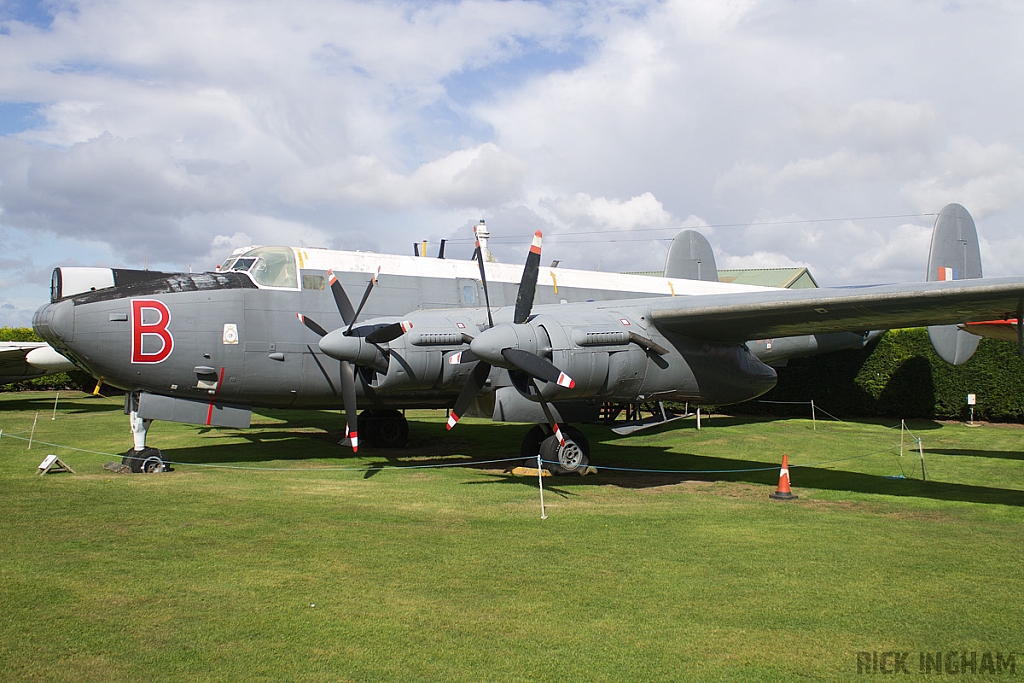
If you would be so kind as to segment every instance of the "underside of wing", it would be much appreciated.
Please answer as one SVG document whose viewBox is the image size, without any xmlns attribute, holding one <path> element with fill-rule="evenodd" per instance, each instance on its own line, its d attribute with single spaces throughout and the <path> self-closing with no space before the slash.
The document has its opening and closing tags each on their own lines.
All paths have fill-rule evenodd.
<svg viewBox="0 0 1024 683">
<path fill-rule="evenodd" d="M 42 371 L 29 365 L 26 358 L 30 351 L 45 345 L 45 343 L 37 342 L 0 342 L 0 384 L 16 381 L 24 378 L 40 375 Z"/>
<path fill-rule="evenodd" d="M 659 328 L 697 338 L 727 342 L 843 331 L 861 331 L 1015 318 L 1024 303 L 1024 278 L 1003 278 L 846 288 L 786 290 L 677 297 L 659 300 L 652 305 L 651 315 Z"/>
</svg>

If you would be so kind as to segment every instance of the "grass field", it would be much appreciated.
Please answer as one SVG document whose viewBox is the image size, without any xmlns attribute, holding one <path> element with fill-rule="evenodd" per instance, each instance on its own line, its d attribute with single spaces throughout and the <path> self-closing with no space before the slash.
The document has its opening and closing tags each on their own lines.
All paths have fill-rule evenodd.
<svg viewBox="0 0 1024 683">
<path fill-rule="evenodd" d="M 243 432 L 158 422 L 149 441 L 178 463 L 171 474 L 116 476 L 101 466 L 131 444 L 120 400 L 63 394 L 53 421 L 54 393 L 0 394 L 0 540 L 0 681 L 727 681 L 858 680 L 858 653 L 905 652 L 908 673 L 919 678 L 919 653 L 976 652 L 977 673 L 957 673 L 956 680 L 1010 680 L 1024 676 L 1024 428 L 911 422 L 913 434 L 923 439 L 927 483 L 908 436 L 906 456 L 898 458 L 900 431 L 884 424 L 756 420 L 713 417 L 699 433 L 690 424 L 672 431 L 619 439 L 601 427 L 587 427 L 595 464 L 624 469 L 544 479 L 548 519 L 541 521 L 537 480 L 503 474 L 504 464 L 473 465 L 470 461 L 516 457 L 524 427 L 466 420 L 448 434 L 442 413 L 410 413 L 411 445 L 405 451 L 348 453 L 337 446 L 337 413 L 267 411 Z M 789 455 L 796 501 L 771 501 L 783 452 Z M 36 467 L 47 453 L 60 454 L 78 473 L 37 476 Z M 1003 673 L 983 672 L 984 653 L 1000 654 Z M 407 465 L 463 463 L 462 467 L 401 469 Z M 39 412 L 32 450 L 25 441 Z M 1015 673 L 1004 669 L 1010 653 L 1016 653 Z"/>
</svg>

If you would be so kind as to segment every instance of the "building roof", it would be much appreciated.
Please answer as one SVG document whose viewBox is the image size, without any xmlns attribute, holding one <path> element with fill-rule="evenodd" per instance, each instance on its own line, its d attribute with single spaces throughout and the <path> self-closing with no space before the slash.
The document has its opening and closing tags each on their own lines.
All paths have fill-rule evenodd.
<svg viewBox="0 0 1024 683">
<path fill-rule="evenodd" d="M 791 268 L 742 269 L 718 269 L 719 282 L 724 282 L 793 289 L 818 288 L 817 283 L 806 267 L 793 267 Z"/>
<path fill-rule="evenodd" d="M 719 282 L 731 283 L 793 289 L 818 288 L 818 284 L 806 267 L 793 267 L 791 268 L 740 269 L 718 269 Z M 659 271 L 642 271 L 629 274 L 633 274 L 663 277 L 663 273 Z"/>
</svg>

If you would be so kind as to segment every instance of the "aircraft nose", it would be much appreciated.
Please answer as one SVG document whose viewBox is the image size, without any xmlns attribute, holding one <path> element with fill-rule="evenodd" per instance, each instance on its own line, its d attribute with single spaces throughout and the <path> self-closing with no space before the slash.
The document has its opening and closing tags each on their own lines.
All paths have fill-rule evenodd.
<svg viewBox="0 0 1024 683">
<path fill-rule="evenodd" d="M 74 305 L 72 301 L 66 300 L 45 305 L 36 311 L 33 318 L 33 328 L 37 334 L 52 345 L 62 347 L 74 339 Z"/>
</svg>

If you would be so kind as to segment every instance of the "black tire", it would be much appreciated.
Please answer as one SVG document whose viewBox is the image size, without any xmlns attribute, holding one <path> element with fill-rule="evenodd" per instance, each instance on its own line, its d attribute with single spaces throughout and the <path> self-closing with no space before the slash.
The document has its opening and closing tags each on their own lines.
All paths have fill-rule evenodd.
<svg viewBox="0 0 1024 683">
<path fill-rule="evenodd" d="M 169 471 L 168 461 L 162 452 L 157 449 L 148 447 L 140 451 L 135 451 L 134 448 L 128 450 L 122 459 L 122 464 L 128 465 L 132 473 L 153 473 Z"/>
<path fill-rule="evenodd" d="M 378 427 L 379 423 L 376 415 L 376 411 L 368 410 L 364 410 L 357 416 L 357 422 L 360 446 L 373 448 L 377 446 L 378 438 Z"/>
<path fill-rule="evenodd" d="M 408 423 L 404 416 L 398 411 L 380 411 L 376 417 L 375 440 L 375 445 L 384 448 L 403 448 L 408 441 L 409 429 Z"/>
<path fill-rule="evenodd" d="M 565 474 L 584 471 L 589 464 L 590 446 L 585 436 L 579 429 L 567 426 L 562 429 L 565 437 L 565 446 L 561 445 L 556 436 L 552 435 L 543 440 L 540 446 L 540 453 L 544 463 L 544 467 L 554 474 Z"/>
<path fill-rule="evenodd" d="M 524 466 L 531 467 L 536 467 L 536 460 L 537 456 L 540 452 L 540 446 L 548 434 L 542 425 L 535 425 L 524 435 L 521 446 L 521 455 L 524 459 Z"/>
<path fill-rule="evenodd" d="M 407 421 L 400 411 L 388 409 L 382 410 L 371 410 L 367 409 L 358 415 L 358 427 L 361 446 L 373 448 L 401 448 L 405 446 L 408 440 L 409 429 Z"/>
</svg>

